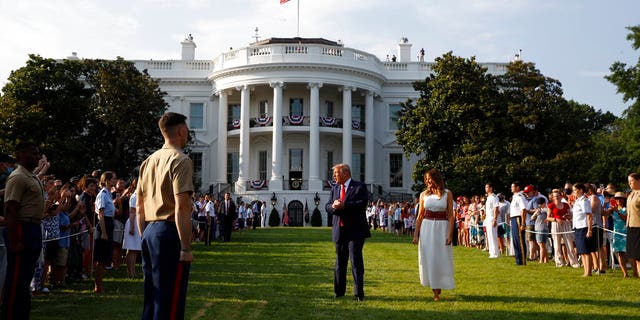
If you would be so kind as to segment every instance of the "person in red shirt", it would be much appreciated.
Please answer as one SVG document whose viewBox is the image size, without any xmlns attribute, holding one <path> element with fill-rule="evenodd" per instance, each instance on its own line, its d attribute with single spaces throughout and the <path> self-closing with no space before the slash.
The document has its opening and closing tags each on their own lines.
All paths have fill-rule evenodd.
<svg viewBox="0 0 640 320">
<path fill-rule="evenodd" d="M 571 217 L 569 204 L 564 201 L 562 192 L 558 189 L 553 189 L 551 195 L 551 202 L 548 206 L 549 212 L 547 220 L 551 222 L 551 236 L 553 241 L 554 251 L 554 258 L 556 267 L 560 267 L 568 265 L 572 266 L 574 268 L 580 268 L 574 249 L 574 236 L 572 232 L 572 223 L 567 220 Z M 566 248 L 566 253 L 567 259 L 563 259 L 562 248 L 561 250 L 563 244 Z"/>
</svg>

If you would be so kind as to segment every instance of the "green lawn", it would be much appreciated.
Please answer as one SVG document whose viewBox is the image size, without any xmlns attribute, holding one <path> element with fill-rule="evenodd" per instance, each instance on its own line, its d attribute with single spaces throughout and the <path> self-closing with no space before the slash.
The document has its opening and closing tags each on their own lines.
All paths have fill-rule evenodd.
<svg viewBox="0 0 640 320">
<path fill-rule="evenodd" d="M 640 319 L 640 279 L 622 279 L 620 270 L 588 278 L 581 278 L 582 269 L 555 268 L 553 263 L 542 265 L 531 263 L 525 267 L 515 266 L 513 257 L 487 259 L 487 254 L 476 249 L 454 247 L 454 260 L 456 289 L 443 291 L 441 302 L 432 302 L 430 289 L 420 286 L 417 271 L 417 250 L 408 237 L 398 237 L 376 231 L 364 246 L 366 301 L 360 303 L 345 297 L 336 301 L 333 297 L 333 277 L 334 249 L 328 228 L 271 228 L 233 234 L 232 243 L 217 243 L 209 247 L 195 244 L 196 260 L 192 266 L 188 291 L 186 319 L 275 319 L 280 320 L 309 319 L 629 319 Z M 32 319 L 139 319 L 142 302 L 142 279 L 128 280 L 123 267 L 107 274 L 105 287 L 108 294 L 98 296 L 91 293 L 93 283 L 89 280 L 33 298 Z M 352 289 L 352 280 L 348 272 L 348 294 Z"/>
</svg>

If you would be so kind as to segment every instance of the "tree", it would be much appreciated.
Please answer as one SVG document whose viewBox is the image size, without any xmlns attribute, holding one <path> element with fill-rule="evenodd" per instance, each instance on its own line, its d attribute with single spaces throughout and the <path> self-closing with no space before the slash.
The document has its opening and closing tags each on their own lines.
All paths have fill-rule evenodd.
<svg viewBox="0 0 640 320">
<path fill-rule="evenodd" d="M 105 168 L 117 168 L 121 174 L 131 174 L 134 168 L 139 165 L 144 158 L 158 148 L 162 143 L 160 132 L 157 126 L 157 120 L 167 108 L 167 104 L 163 98 L 165 93 L 160 90 L 158 82 L 150 77 L 146 72 L 139 72 L 132 63 L 119 57 L 115 60 L 92 60 L 86 61 L 87 66 L 85 76 L 90 86 L 94 88 L 95 93 L 91 98 L 92 121 L 89 128 L 94 143 L 92 147 L 93 154 L 98 155 L 93 159 L 96 164 Z"/>
<path fill-rule="evenodd" d="M 436 74 L 432 74 L 423 82 L 414 82 L 414 88 L 421 93 L 415 104 L 411 101 L 403 102 L 398 122 L 397 140 L 407 156 L 414 154 L 422 157 L 416 164 L 413 177 L 418 183 L 414 189 L 421 189 L 422 173 L 431 167 L 438 168 L 447 178 L 448 186 L 455 190 L 468 190 L 473 186 L 483 183 L 482 179 L 496 174 L 493 158 L 498 155 L 492 154 L 496 149 L 488 145 L 481 147 L 474 142 L 481 139 L 488 144 L 492 143 L 492 134 L 493 126 L 485 126 L 489 122 L 493 122 L 495 118 L 497 93 L 494 77 L 486 73 L 486 69 L 479 65 L 474 58 L 466 59 L 456 57 L 450 52 L 436 59 L 433 69 Z"/>
<path fill-rule="evenodd" d="M 611 74 L 604 77 L 617 87 L 617 92 L 622 94 L 624 102 L 633 102 L 623 113 L 622 117 L 617 126 L 610 136 L 607 137 L 607 141 L 618 147 L 611 151 L 616 153 L 608 154 L 614 158 L 610 160 L 615 161 L 618 176 L 622 173 L 622 179 L 617 180 L 622 183 L 626 182 L 625 178 L 630 172 L 640 172 L 640 165 L 637 160 L 640 156 L 640 56 L 636 65 L 627 67 L 626 63 L 620 62 L 615 62 L 610 68 Z M 627 36 L 627 40 L 631 41 L 631 45 L 634 50 L 640 49 L 640 25 L 627 27 L 630 32 Z"/>
<path fill-rule="evenodd" d="M 65 60 L 61 62 L 31 54 L 25 67 L 12 72 L 0 98 L 0 133 L 0 146 L 9 152 L 19 141 L 32 141 L 39 144 L 55 165 L 52 169 L 65 176 L 71 175 L 71 168 L 82 168 L 88 163 L 88 159 L 85 146 L 90 143 L 85 137 L 85 125 L 90 118 L 89 100 L 94 91 L 87 87 L 79 80 L 84 71 L 81 61 Z"/>
<path fill-rule="evenodd" d="M 590 106 L 572 101 L 567 101 L 563 98 L 561 84 L 558 80 L 545 76 L 530 62 L 515 61 L 507 66 L 507 72 L 499 77 L 499 83 L 503 91 L 503 100 L 507 107 L 507 127 L 504 134 L 507 138 L 505 142 L 509 147 L 509 151 L 516 150 L 516 152 L 508 153 L 511 166 L 505 173 L 513 179 L 544 187 L 561 186 L 566 180 L 577 181 L 588 181 L 590 168 L 594 165 L 593 156 L 596 150 L 591 137 L 609 127 L 616 118 L 613 114 L 596 110 Z"/>
<path fill-rule="evenodd" d="M 4 133 L 0 138 L 0 148 L 11 151 L 18 141 L 30 140 L 40 144 L 43 152 L 52 162 L 52 172 L 64 179 L 97 168 L 116 171 L 119 176 L 128 177 L 137 165 L 154 149 L 160 146 L 162 142 L 156 119 L 168 108 L 157 82 L 144 72 L 137 71 L 132 63 L 119 58 L 113 61 L 101 60 L 61 60 L 47 59 L 31 54 L 26 66 L 12 72 L 0 98 L 0 132 Z"/>
<path fill-rule="evenodd" d="M 592 164 L 592 145 L 589 137 L 608 127 L 616 118 L 612 114 L 596 111 L 589 106 L 567 101 L 562 97 L 561 83 L 540 73 L 533 63 L 515 61 L 507 65 L 507 72 L 499 76 L 492 76 L 472 58 L 468 59 L 458 58 L 449 53 L 437 59 L 433 69 L 436 73 L 413 85 L 421 94 L 415 105 L 412 100 L 404 104 L 398 122 L 397 140 L 407 155 L 415 154 L 421 157 L 414 168 L 415 190 L 421 190 L 422 173 L 433 166 L 445 174 L 449 188 L 464 194 L 483 193 L 484 182 L 491 182 L 499 189 L 507 190 L 510 183 L 516 180 L 545 187 L 561 185 L 566 179 L 587 178 Z"/>
</svg>

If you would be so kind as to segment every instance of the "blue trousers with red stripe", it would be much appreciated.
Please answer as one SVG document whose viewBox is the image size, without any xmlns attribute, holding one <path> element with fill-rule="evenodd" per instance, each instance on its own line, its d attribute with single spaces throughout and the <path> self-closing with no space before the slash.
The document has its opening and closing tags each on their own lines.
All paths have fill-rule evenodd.
<svg viewBox="0 0 640 320">
<path fill-rule="evenodd" d="M 19 222 L 17 225 L 17 230 L 20 240 L 23 245 L 23 249 L 19 252 L 7 252 L 7 264 L 2 311 L 2 319 L 29 319 L 31 307 L 31 300 L 30 283 L 34 273 L 36 263 L 40 255 L 42 248 L 42 235 L 40 223 Z M 5 243 L 8 249 L 10 245 L 5 234 Z"/>
<path fill-rule="evenodd" d="M 143 320 L 151 319 L 155 320 L 166 319 L 184 319 L 185 305 L 190 264 L 179 262 L 181 246 L 175 222 L 152 222 L 148 224 L 144 231 L 142 239 L 142 268 L 144 276 L 144 303 L 142 315 Z"/>
</svg>

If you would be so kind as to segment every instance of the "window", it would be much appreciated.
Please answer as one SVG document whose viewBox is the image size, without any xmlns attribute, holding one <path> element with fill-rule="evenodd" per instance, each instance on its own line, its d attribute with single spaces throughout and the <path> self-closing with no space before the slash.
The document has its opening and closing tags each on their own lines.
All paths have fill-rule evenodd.
<svg viewBox="0 0 640 320">
<path fill-rule="evenodd" d="M 365 160 L 365 155 L 361 153 L 355 153 L 353 154 L 352 155 L 352 162 L 351 166 L 352 176 L 355 179 L 359 181 L 364 181 L 365 163 L 364 158 Z"/>
<path fill-rule="evenodd" d="M 301 98 L 291 98 L 290 101 L 290 115 L 293 116 L 302 116 L 303 114 L 303 99 Z"/>
<path fill-rule="evenodd" d="M 403 187 L 403 166 L 402 153 L 391 153 L 390 156 L 390 187 Z"/>
<path fill-rule="evenodd" d="M 290 167 L 289 170 L 292 171 L 302 171 L 303 169 L 303 150 L 301 149 L 290 149 L 289 154 L 289 163 Z"/>
<path fill-rule="evenodd" d="M 264 116 L 268 114 L 268 102 L 267 100 L 263 100 L 259 102 L 259 114 L 260 116 Z"/>
<path fill-rule="evenodd" d="M 239 153 L 237 152 L 232 152 L 227 154 L 227 183 L 232 183 L 236 181 L 237 181 L 239 174 Z"/>
<path fill-rule="evenodd" d="M 262 180 L 267 180 L 267 151 L 259 151 L 259 162 L 258 160 L 259 166 L 258 170 L 259 174 L 259 179 Z"/>
<path fill-rule="evenodd" d="M 363 121 L 364 119 L 364 105 L 358 105 L 352 105 L 352 120 L 357 121 Z"/>
<path fill-rule="evenodd" d="M 390 104 L 389 107 L 389 130 L 390 130 L 394 131 L 398 129 L 398 123 L 399 113 L 402 107 L 398 104 Z"/>
<path fill-rule="evenodd" d="M 326 100 L 325 103 L 325 116 L 328 117 L 333 117 L 334 115 L 334 102 L 332 101 Z"/>
<path fill-rule="evenodd" d="M 204 129 L 204 103 L 190 103 L 189 128 L 193 129 Z"/>
<path fill-rule="evenodd" d="M 202 176 L 202 153 L 200 152 L 193 152 L 190 154 L 190 158 L 192 159 L 194 174 L 195 177 L 198 177 L 195 179 L 200 179 Z"/>
<path fill-rule="evenodd" d="M 229 104 L 228 108 L 228 121 L 229 123 L 233 121 L 234 120 L 239 120 L 240 118 L 240 110 L 241 112 L 240 105 L 238 104 Z"/>
<path fill-rule="evenodd" d="M 333 163 L 333 151 L 327 151 L 327 168 L 326 179 L 330 181 L 334 180 L 333 179 L 333 169 L 332 171 Z"/>
</svg>

